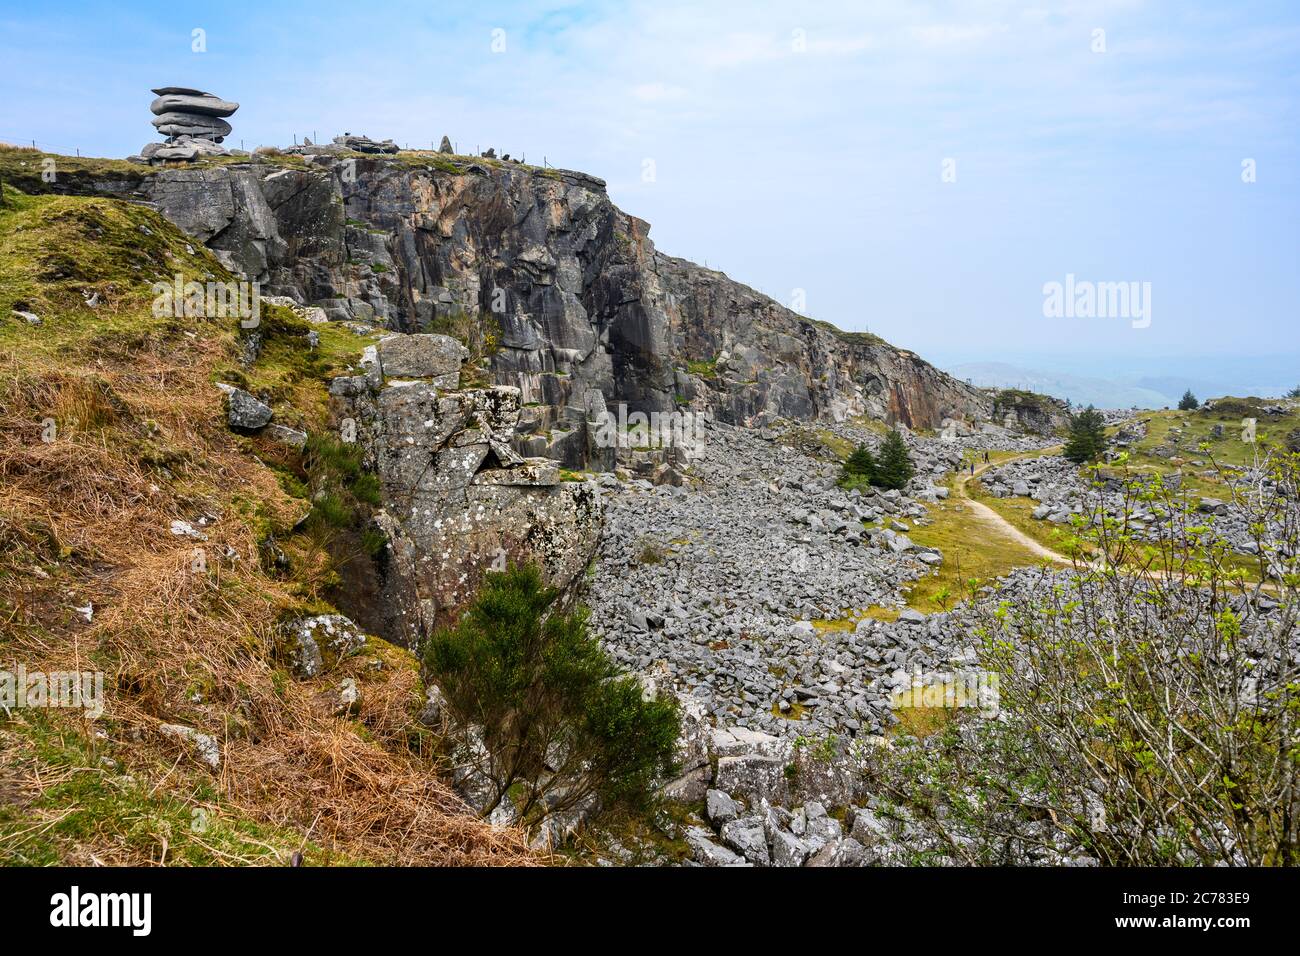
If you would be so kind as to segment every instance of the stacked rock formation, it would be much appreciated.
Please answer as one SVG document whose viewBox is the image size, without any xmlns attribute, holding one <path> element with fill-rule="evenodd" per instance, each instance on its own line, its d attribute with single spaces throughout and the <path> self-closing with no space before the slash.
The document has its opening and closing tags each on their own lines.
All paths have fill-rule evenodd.
<svg viewBox="0 0 1300 956">
<path fill-rule="evenodd" d="M 155 116 L 152 123 L 167 140 L 163 143 L 150 143 L 140 152 L 143 158 L 151 161 L 178 160 L 191 160 L 201 155 L 231 155 L 221 144 L 233 129 L 226 119 L 239 108 L 239 104 L 223 100 L 213 94 L 191 88 L 175 87 L 163 87 L 152 90 L 156 97 L 150 107 Z"/>
</svg>

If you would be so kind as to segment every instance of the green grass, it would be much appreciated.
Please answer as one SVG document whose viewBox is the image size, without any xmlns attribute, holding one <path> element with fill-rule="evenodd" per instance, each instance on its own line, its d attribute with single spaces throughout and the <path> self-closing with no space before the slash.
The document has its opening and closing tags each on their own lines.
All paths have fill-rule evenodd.
<svg viewBox="0 0 1300 956">
<path fill-rule="evenodd" d="M 233 363 L 218 370 L 216 378 L 239 386 L 266 397 L 276 412 L 276 422 L 309 429 L 323 427 L 329 417 L 329 396 L 322 383 L 356 365 L 366 345 L 376 342 L 381 333 L 359 336 L 338 323 L 314 324 L 299 317 L 289 308 L 262 303 L 258 332 L 262 338 L 257 360 L 249 368 Z M 312 349 L 307 338 L 310 332 L 317 332 L 319 344 Z"/>
<path fill-rule="evenodd" d="M 354 865 L 361 861 L 330 854 L 291 831 L 253 821 L 223 803 L 212 781 L 199 778 L 162 791 L 145 783 L 138 768 L 124 769 L 113 756 L 113 745 L 93 738 L 80 724 L 43 711 L 27 710 L 0 722 L 0 739 L 19 743 L 26 756 L 39 762 L 43 787 L 17 802 L 0 802 L 0 866 L 45 866 L 95 862 L 83 855 L 87 846 L 108 847 L 128 860 L 165 861 L 169 865 L 285 865 L 294 851 L 302 848 L 306 862 Z M 160 764 L 151 775 L 160 778 L 169 770 Z"/>
<path fill-rule="evenodd" d="M 828 332 L 837 338 L 848 343 L 862 345 L 887 345 L 884 339 L 872 333 L 867 332 L 842 330 L 831 323 L 821 320 L 808 320 L 815 326 Z"/>
<path fill-rule="evenodd" d="M 778 439 L 779 443 L 799 450 L 819 458 L 843 461 L 855 450 L 856 446 L 852 441 L 838 436 L 828 429 L 805 426 L 798 426 L 785 430 Z"/>
<path fill-rule="evenodd" d="M 939 549 L 943 555 L 943 563 L 906 588 L 906 599 L 909 606 L 922 612 L 931 613 L 949 608 L 966 599 L 975 588 L 1018 567 L 1041 565 L 1043 559 L 1013 539 L 992 533 L 957 497 L 927 505 L 929 524 L 915 524 L 907 534 L 916 544 Z"/>
<path fill-rule="evenodd" d="M 1222 465 L 1244 468 L 1252 463 L 1256 453 L 1283 446 L 1286 435 L 1300 426 L 1300 409 L 1293 409 L 1282 415 L 1265 415 L 1262 408 L 1273 403 L 1255 399 L 1220 399 L 1219 408 L 1189 412 L 1172 411 L 1155 411 L 1142 416 L 1150 418 L 1147 435 L 1130 449 L 1132 464 L 1151 468 L 1167 473 L 1181 466 L 1186 479 L 1207 488 L 1215 483 L 1191 474 L 1193 468 L 1197 471 L 1208 470 L 1210 457 Z M 1168 444 L 1174 430 L 1183 429 L 1176 458 L 1168 459 L 1152 454 L 1157 447 Z M 1255 445 L 1240 441 L 1243 417 L 1257 418 Z M 1218 440 L 1211 435 L 1215 424 L 1223 426 L 1224 436 Z M 1187 464 L 1195 459 L 1207 463 L 1202 469 Z M 1203 443 L 1209 446 L 1205 452 L 1200 447 Z"/>
<path fill-rule="evenodd" d="M 58 362 L 87 355 L 123 359 L 146 349 L 150 342 L 197 334 L 224 336 L 230 342 L 244 333 L 235 318 L 175 317 L 169 310 L 155 316 L 153 282 L 172 284 L 177 273 L 186 281 L 230 282 L 234 278 L 201 243 L 188 239 L 152 209 L 116 200 L 54 195 L 29 196 L 5 186 L 5 205 L 0 211 L 0 347 L 8 346 Z M 231 361 L 213 377 L 268 396 L 282 424 L 318 427 L 327 419 L 328 395 L 321 382 L 356 362 L 373 337 L 360 337 L 336 324 L 312 325 L 286 308 L 261 302 L 258 331 L 262 343 L 258 358 L 250 369 Z M 12 314 L 14 310 L 33 312 L 43 321 L 35 328 Z M 85 303 L 85 293 L 97 292 L 101 300 L 95 309 Z M 309 346 L 308 333 L 315 331 L 320 339 L 316 349 Z"/>
<path fill-rule="evenodd" d="M 784 712 L 780 710 L 779 703 L 773 703 L 770 711 L 773 716 L 783 719 L 797 722 L 801 720 L 807 708 L 800 702 L 796 699 L 788 701 L 790 709 Z"/>
<path fill-rule="evenodd" d="M 1060 525 L 1043 520 L 1034 519 L 1032 513 L 1039 504 L 1036 500 L 1025 497 L 1015 497 L 997 498 L 989 494 L 980 479 L 976 478 L 967 483 L 967 492 L 971 498 L 990 508 L 1018 530 L 1046 548 L 1068 556 L 1069 542 L 1074 539 L 1073 529 L 1068 525 Z"/>
<path fill-rule="evenodd" d="M 0 181 L 29 193 L 51 192 L 60 186 L 69 186 L 86 177 L 123 183 L 135 183 L 156 172 L 157 167 L 131 163 L 123 160 L 87 157 L 66 156 L 38 151 L 29 148 L 0 145 Z M 52 160 L 55 183 L 46 182 L 43 176 Z"/>
<path fill-rule="evenodd" d="M 852 617 L 832 620 L 819 619 L 811 622 L 816 633 L 821 634 L 853 631 L 856 627 L 857 620 Z"/>
<path fill-rule="evenodd" d="M 157 213 L 147 208 L 115 200 L 76 197 L 24 195 L 6 184 L 0 218 L 0 325 L 8 327 L 15 321 L 9 314 L 14 307 L 35 313 L 43 319 L 57 319 L 60 313 L 71 313 L 63 323 L 53 322 L 56 334 L 93 335 L 118 318 L 143 319 L 156 327 L 194 319 L 153 318 L 151 284 L 158 281 L 171 283 L 178 272 L 188 279 L 225 282 L 233 278 L 201 244 L 188 240 Z M 93 310 L 85 306 L 82 292 L 99 291 L 102 305 Z M 127 310 L 145 315 L 119 316 Z M 65 338 L 59 344 L 78 344 Z"/>
</svg>

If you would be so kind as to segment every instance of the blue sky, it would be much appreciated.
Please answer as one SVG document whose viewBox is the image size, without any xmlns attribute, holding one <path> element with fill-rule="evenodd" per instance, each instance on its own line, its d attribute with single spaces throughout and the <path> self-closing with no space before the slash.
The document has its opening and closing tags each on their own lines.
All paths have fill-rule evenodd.
<svg viewBox="0 0 1300 956">
<path fill-rule="evenodd" d="M 152 85 L 195 85 L 241 103 L 232 139 L 251 146 L 351 131 L 426 147 L 448 133 L 464 152 L 484 146 L 600 175 L 620 207 L 651 222 L 659 249 L 709 264 L 787 303 L 802 289 L 806 313 L 854 330 L 868 329 L 942 362 L 1045 354 L 1094 359 L 1101 375 L 1109 358 L 1158 365 L 1172 356 L 1300 354 L 1300 6 L 1292 2 L 878 2 L 416 3 L 93 3 L 34 4 L 0 0 L 0 139 L 111 157 L 132 154 L 153 137 L 148 107 Z M 1070 275 L 1095 282 L 1151 282 L 1151 324 L 1137 329 L 1126 319 L 1044 317 L 1043 285 Z M 206 52 L 191 51 L 194 29 L 205 30 Z M 955 160 L 956 182 L 942 181 L 944 159 Z M 1256 182 L 1241 181 L 1245 159 L 1255 162 Z M 504 31 L 504 52 L 493 52 L 494 30 Z"/>
</svg>

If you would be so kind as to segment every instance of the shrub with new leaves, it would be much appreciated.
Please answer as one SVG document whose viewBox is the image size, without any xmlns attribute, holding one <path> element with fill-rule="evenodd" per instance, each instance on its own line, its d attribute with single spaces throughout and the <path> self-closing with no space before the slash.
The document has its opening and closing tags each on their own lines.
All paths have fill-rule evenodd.
<svg viewBox="0 0 1300 956">
<path fill-rule="evenodd" d="M 453 755 L 459 770 L 482 790 L 481 814 L 488 817 L 504 800 L 512 800 L 519 819 L 533 825 L 548 815 L 599 801 L 604 806 L 644 804 L 657 780 L 671 770 L 680 721 L 676 701 L 666 696 L 646 697 L 635 677 L 621 674 L 595 638 L 587 632 L 585 608 L 566 614 L 553 607 L 557 592 L 544 586 L 538 568 L 529 565 L 490 575 L 473 606 L 455 627 L 437 630 L 427 642 L 422 659 L 428 677 L 443 693 Z"/>
<path fill-rule="evenodd" d="M 1023 570 L 1013 602 L 986 596 L 963 614 L 981 643 L 980 665 L 997 680 L 999 713 L 995 720 L 960 714 L 925 741 L 903 738 L 895 751 L 878 753 L 869 772 L 877 789 L 907 811 L 942 853 L 968 864 L 1044 863 L 1082 855 L 1108 865 L 1300 865 L 1300 482 L 1300 455 L 1256 463 L 1247 480 L 1231 484 L 1231 507 L 1250 529 L 1256 555 L 1246 569 L 1185 497 L 1147 475 L 1129 474 L 1121 513 L 1108 513 L 1104 502 L 1075 520 L 1076 532 L 1094 547 L 1094 560 L 1077 559 L 1074 571 Z M 1168 514 L 1154 542 L 1139 536 L 1130 519 L 1135 512 Z"/>
</svg>

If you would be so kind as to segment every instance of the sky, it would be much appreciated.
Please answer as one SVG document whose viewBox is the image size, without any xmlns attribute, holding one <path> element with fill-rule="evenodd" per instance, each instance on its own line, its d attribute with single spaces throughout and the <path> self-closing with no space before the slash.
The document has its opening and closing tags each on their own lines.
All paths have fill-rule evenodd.
<svg viewBox="0 0 1300 956">
<path fill-rule="evenodd" d="M 1112 364 L 1161 372 L 1189 357 L 1300 355 L 1300 4 L 1293 2 L 898 0 L 843 2 L 465 2 L 156 3 L 0 2 L 0 139 L 90 155 L 125 157 L 151 140 L 151 86 L 195 86 L 241 104 L 228 145 L 276 145 L 352 132 L 428 148 L 447 133 L 462 153 L 487 148 L 600 176 L 619 207 L 649 222 L 658 249 L 715 267 L 814 318 L 877 334 L 939 362 L 1054 358 L 1102 376 Z M 1134 283 L 1128 310 L 1046 314 L 1049 284 Z"/>
</svg>

